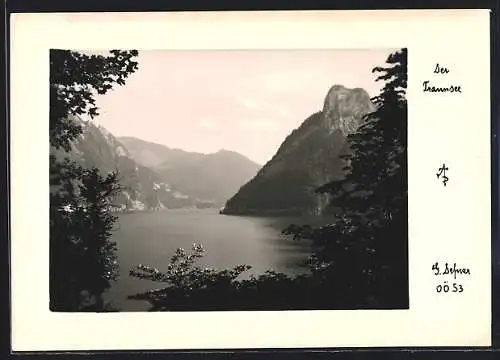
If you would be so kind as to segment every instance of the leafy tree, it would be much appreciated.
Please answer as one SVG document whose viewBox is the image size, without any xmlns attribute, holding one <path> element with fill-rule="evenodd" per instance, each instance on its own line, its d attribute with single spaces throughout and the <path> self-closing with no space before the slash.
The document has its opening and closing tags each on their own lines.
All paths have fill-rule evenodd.
<svg viewBox="0 0 500 360">
<path fill-rule="evenodd" d="M 89 55 L 73 51 L 54 49 L 50 51 L 50 144 L 57 149 L 63 148 L 67 151 L 71 150 L 70 142 L 75 139 L 81 134 L 82 130 L 80 126 L 72 121 L 70 115 L 75 116 L 86 114 L 93 118 L 99 114 L 95 101 L 95 94 L 104 94 L 112 88 L 114 84 L 124 85 L 127 77 L 138 69 L 138 63 L 132 59 L 139 54 L 137 50 L 130 51 L 112 50 L 110 56 L 96 55 Z"/>
<path fill-rule="evenodd" d="M 200 292 L 204 292 L 203 296 L 204 300 L 202 306 L 210 306 L 207 302 L 207 292 L 215 292 L 219 295 L 223 295 L 224 291 L 230 291 L 236 289 L 235 279 L 242 273 L 252 267 L 245 265 L 236 266 L 232 269 L 228 269 L 220 271 L 212 268 L 203 268 L 195 264 L 197 260 L 204 256 L 205 251 L 202 245 L 197 244 L 194 243 L 190 254 L 180 247 L 172 257 L 166 271 L 162 272 L 156 268 L 140 264 L 134 269 L 130 270 L 130 275 L 137 278 L 163 283 L 165 287 L 132 296 L 133 299 L 142 299 L 147 300 L 155 306 L 155 309 L 189 307 L 186 299 L 199 297 Z M 199 298 L 196 302 L 200 302 Z"/>
<path fill-rule="evenodd" d="M 117 278 L 117 265 L 115 253 L 116 247 L 115 243 L 109 240 L 112 228 L 116 218 L 109 212 L 113 196 L 121 189 L 116 180 L 117 173 L 110 173 L 105 178 L 101 176 L 96 168 L 85 169 L 74 163 L 68 162 L 58 165 L 62 173 L 55 179 L 61 186 L 60 190 L 51 194 L 51 236 L 50 253 L 51 281 L 51 305 L 54 310 L 72 310 L 79 309 L 85 296 L 94 301 L 93 308 L 102 308 L 100 295 L 109 287 L 109 282 Z"/>
<path fill-rule="evenodd" d="M 307 228 L 285 230 L 300 238 L 312 238 L 318 246 L 318 250 L 311 262 L 314 273 L 323 276 L 340 291 L 347 301 L 364 305 L 382 306 L 387 303 L 396 306 L 406 306 L 408 301 L 407 258 L 407 156 L 406 152 L 407 136 L 407 104 L 405 96 L 407 81 L 407 50 L 403 49 L 390 55 L 387 60 L 387 67 L 375 67 L 372 72 L 381 73 L 376 80 L 386 82 L 380 95 L 373 99 L 377 109 L 365 117 L 364 122 L 356 132 L 348 136 L 350 152 L 344 156 L 346 174 L 344 178 L 327 184 L 319 188 L 317 192 L 329 194 L 333 205 L 341 209 L 342 213 L 334 224 L 317 229 Z"/>
<path fill-rule="evenodd" d="M 116 246 L 109 238 L 116 219 L 110 212 L 111 203 L 120 188 L 116 172 L 102 176 L 96 168 L 86 169 L 66 158 L 62 161 L 50 156 L 50 163 L 50 309 L 57 311 L 94 310 L 105 310 L 101 295 L 117 275 Z M 72 143 L 83 132 L 80 123 L 74 120 L 79 116 L 85 114 L 92 118 L 98 115 L 98 110 L 95 104 L 95 95 L 104 94 L 116 84 L 123 85 L 126 78 L 138 68 L 137 62 L 132 61 L 133 57 L 138 55 L 137 51 L 112 50 L 110 56 L 90 55 L 68 50 L 50 50 L 50 144 L 55 149 L 62 149 L 67 152 L 71 151 Z"/>
<path fill-rule="evenodd" d="M 204 256 L 205 251 L 201 245 L 193 244 L 192 252 L 188 253 L 183 249 L 178 249 L 170 261 L 165 271 L 141 264 L 130 271 L 130 275 L 134 277 L 162 283 L 163 287 L 128 297 L 137 300 L 146 300 L 152 304 L 151 311 L 163 311 L 167 310 L 186 311 L 239 310 L 262 310 L 299 309 L 311 306 L 311 300 L 322 299 L 315 295 L 313 284 L 310 277 L 300 276 L 293 278 L 281 273 L 269 271 L 259 276 L 251 276 L 246 279 L 239 279 L 240 275 L 252 267 L 245 265 L 239 265 L 229 269 L 218 270 L 211 268 L 204 268 L 196 265 L 197 260 Z"/>
</svg>

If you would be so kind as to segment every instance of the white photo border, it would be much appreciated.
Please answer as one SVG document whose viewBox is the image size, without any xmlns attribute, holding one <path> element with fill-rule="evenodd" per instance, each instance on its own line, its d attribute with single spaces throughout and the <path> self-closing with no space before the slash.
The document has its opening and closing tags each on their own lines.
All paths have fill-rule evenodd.
<svg viewBox="0 0 500 360">
<path fill-rule="evenodd" d="M 377 11 L 306 11 L 262 12 L 13 14 L 11 18 L 11 235 L 12 347 L 14 351 L 282 348 L 420 346 L 491 346 L 490 119 L 490 39 L 488 10 L 383 10 Z M 132 49 L 143 50 L 206 49 L 307 49 L 408 48 L 408 154 L 410 310 L 395 310 L 236 312 L 88 313 L 54 313 L 49 311 L 48 258 L 49 191 L 48 177 L 49 52 L 51 48 L 74 49 Z M 465 291 L 460 296 L 436 294 L 437 282 L 430 268 L 435 261 L 455 262 L 471 268 L 471 276 L 464 280 Z M 433 80 L 460 84 L 464 92 L 457 96 L 422 93 L 422 81 Z M 449 182 L 445 189 L 434 173 L 444 161 L 449 167 Z M 447 80 L 436 78 L 432 72 L 437 61 L 452 69 Z"/>
</svg>

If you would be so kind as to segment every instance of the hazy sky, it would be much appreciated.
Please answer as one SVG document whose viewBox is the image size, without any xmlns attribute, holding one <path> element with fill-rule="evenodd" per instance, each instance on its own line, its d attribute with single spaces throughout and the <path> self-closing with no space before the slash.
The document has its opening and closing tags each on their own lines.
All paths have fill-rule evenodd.
<svg viewBox="0 0 500 360">
<path fill-rule="evenodd" d="M 371 72 L 373 67 L 383 65 L 391 50 L 292 50 L 270 51 L 141 51 L 138 58 L 139 70 L 128 79 L 125 85 L 97 98 L 97 104 L 102 109 L 97 121 L 117 136 L 130 136 L 184 150 L 211 153 L 223 149 L 236 151 L 263 165 L 272 157 L 286 136 L 311 114 L 322 109 L 325 96 L 331 85 L 340 84 L 350 88 L 359 87 L 366 89 L 371 96 L 377 95 L 382 84 L 374 81 L 376 75 Z"/>
</svg>

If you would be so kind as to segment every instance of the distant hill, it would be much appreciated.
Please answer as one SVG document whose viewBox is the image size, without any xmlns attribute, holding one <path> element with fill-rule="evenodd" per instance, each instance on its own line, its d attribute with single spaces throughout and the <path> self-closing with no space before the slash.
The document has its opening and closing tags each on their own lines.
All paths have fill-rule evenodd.
<svg viewBox="0 0 500 360">
<path fill-rule="evenodd" d="M 163 166 L 175 166 L 180 163 L 189 162 L 199 158 L 202 158 L 207 155 L 201 153 L 189 152 L 182 150 L 168 147 L 164 145 L 146 141 L 133 137 L 118 137 L 117 139 L 125 146 L 132 158 L 142 165 L 152 168 L 162 165 Z"/>
<path fill-rule="evenodd" d="M 197 199 L 184 194 L 164 181 L 160 175 L 153 170 L 135 161 L 123 144 L 104 128 L 90 121 L 84 121 L 77 117 L 71 117 L 72 120 L 83 126 L 83 132 L 77 140 L 72 143 L 72 149 L 70 153 L 51 149 L 51 153 L 60 159 L 67 157 L 86 167 L 96 167 L 104 174 L 118 170 L 120 183 L 124 188 L 115 201 L 115 205 L 122 210 L 141 210 L 165 208 L 177 208 L 197 205 Z"/>
<path fill-rule="evenodd" d="M 184 192 L 195 196 L 201 199 L 215 201 L 221 208 L 226 201 L 238 191 L 240 187 L 254 176 L 260 168 L 260 166 L 247 158 L 237 153 L 225 150 L 222 150 L 216 153 L 207 155 L 203 157 L 194 157 L 188 161 L 178 162 L 174 165 L 172 161 L 168 160 L 157 167 L 155 169 L 164 179 Z"/>
<path fill-rule="evenodd" d="M 222 213 L 244 215 L 321 214 L 328 203 L 328 197 L 316 194 L 314 190 L 320 186 L 334 179 L 342 176 L 344 164 L 339 155 L 348 152 L 347 135 L 355 131 L 362 121 L 364 115 L 371 112 L 375 109 L 367 92 L 362 89 L 348 89 L 341 85 L 335 85 L 327 93 L 322 111 L 315 113 L 309 117 L 285 139 L 272 159 L 226 203 Z"/>
<path fill-rule="evenodd" d="M 213 203 L 220 207 L 232 196 L 237 192 L 242 185 L 253 177 L 261 166 L 240 154 L 225 149 L 212 154 L 204 154 L 174 149 L 162 145 L 144 141 L 133 137 L 120 137 L 119 139 L 137 162 L 150 167 L 161 176 L 164 181 L 182 192 L 205 202 Z"/>
</svg>

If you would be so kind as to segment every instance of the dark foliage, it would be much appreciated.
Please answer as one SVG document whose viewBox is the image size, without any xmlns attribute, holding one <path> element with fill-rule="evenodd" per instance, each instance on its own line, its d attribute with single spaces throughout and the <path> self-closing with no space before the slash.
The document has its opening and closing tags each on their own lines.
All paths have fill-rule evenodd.
<svg viewBox="0 0 500 360">
<path fill-rule="evenodd" d="M 117 263 L 115 255 L 116 245 L 109 238 L 116 219 L 109 211 L 113 197 L 120 189 L 116 178 L 118 174 L 112 173 L 103 178 L 96 168 L 86 169 L 70 162 L 60 164 L 55 164 L 52 170 L 53 184 L 57 184 L 61 188 L 51 194 L 51 212 L 50 216 L 51 224 L 50 262 L 51 270 L 51 309 L 56 310 L 71 310 L 80 309 L 85 297 L 100 301 L 99 295 L 103 293 L 109 286 L 109 282 L 117 278 Z"/>
<path fill-rule="evenodd" d="M 50 53 L 50 144 L 57 149 L 61 148 L 70 151 L 70 142 L 81 133 L 81 127 L 71 121 L 70 115 L 74 116 L 87 114 L 92 118 L 98 115 L 98 109 L 95 105 L 95 94 L 104 94 L 112 88 L 114 84 L 124 85 L 127 77 L 138 69 L 138 63 L 131 59 L 139 54 L 136 50 L 128 51 L 112 50 L 110 56 L 94 55 L 88 55 L 73 51 L 52 49 Z"/>
<path fill-rule="evenodd" d="M 116 219 L 110 212 L 112 201 L 120 189 L 117 173 L 112 172 L 104 176 L 95 168 L 87 169 L 71 161 L 67 158 L 62 161 L 51 155 L 50 163 L 50 308 L 54 311 L 66 311 L 85 310 L 94 311 L 109 310 L 102 300 L 102 294 L 117 276 L 116 245 L 109 239 Z M 70 151 L 73 142 L 82 131 L 81 126 L 73 120 L 75 116 L 86 114 L 93 118 L 98 114 L 94 96 L 106 93 L 115 83 L 123 85 L 126 77 L 137 69 L 137 63 L 132 61 L 132 57 L 138 55 L 137 51 L 126 51 L 112 50 L 110 56 L 85 55 L 77 52 L 65 50 L 50 50 L 50 143 L 53 148 Z"/>
<path fill-rule="evenodd" d="M 149 301 L 152 305 L 151 311 L 195 311 L 199 310 L 208 311 L 235 310 L 295 310 L 307 308 L 324 309 L 335 307 L 349 307 L 356 306 L 351 300 L 341 296 L 333 296 L 321 278 L 304 275 L 290 277 L 284 274 L 272 271 L 268 271 L 260 276 L 252 276 L 248 279 L 238 280 L 239 275 L 252 267 L 245 265 L 240 265 L 230 269 L 219 270 L 210 268 L 202 268 L 195 265 L 196 259 L 203 256 L 205 250 L 199 245 L 194 244 L 192 253 L 188 253 L 183 249 L 178 249 L 167 267 L 166 271 L 141 265 L 130 271 L 130 275 L 141 279 L 145 279 L 161 283 L 163 287 L 143 293 L 131 296 L 132 299 Z"/>
<path fill-rule="evenodd" d="M 382 74 L 376 79 L 384 81 L 385 85 L 380 95 L 372 99 L 377 107 L 376 111 L 366 116 L 364 123 L 356 132 L 348 136 L 351 152 L 343 157 L 346 164 L 346 175 L 343 179 L 329 183 L 319 188 L 318 192 L 330 194 L 333 205 L 343 210 L 335 224 L 318 229 L 302 229 L 292 232 L 298 236 L 313 239 L 319 249 L 313 260 L 315 268 L 321 269 L 321 273 L 330 278 L 333 284 L 345 290 L 357 293 L 360 298 L 371 299 L 376 306 L 391 302 L 401 305 L 408 304 L 408 279 L 407 248 L 408 231 L 407 220 L 407 105 L 405 94 L 407 83 L 407 50 L 403 49 L 390 55 L 387 61 L 388 67 L 376 67 L 373 71 Z M 342 284 L 342 280 L 347 278 L 352 285 Z"/>
</svg>

